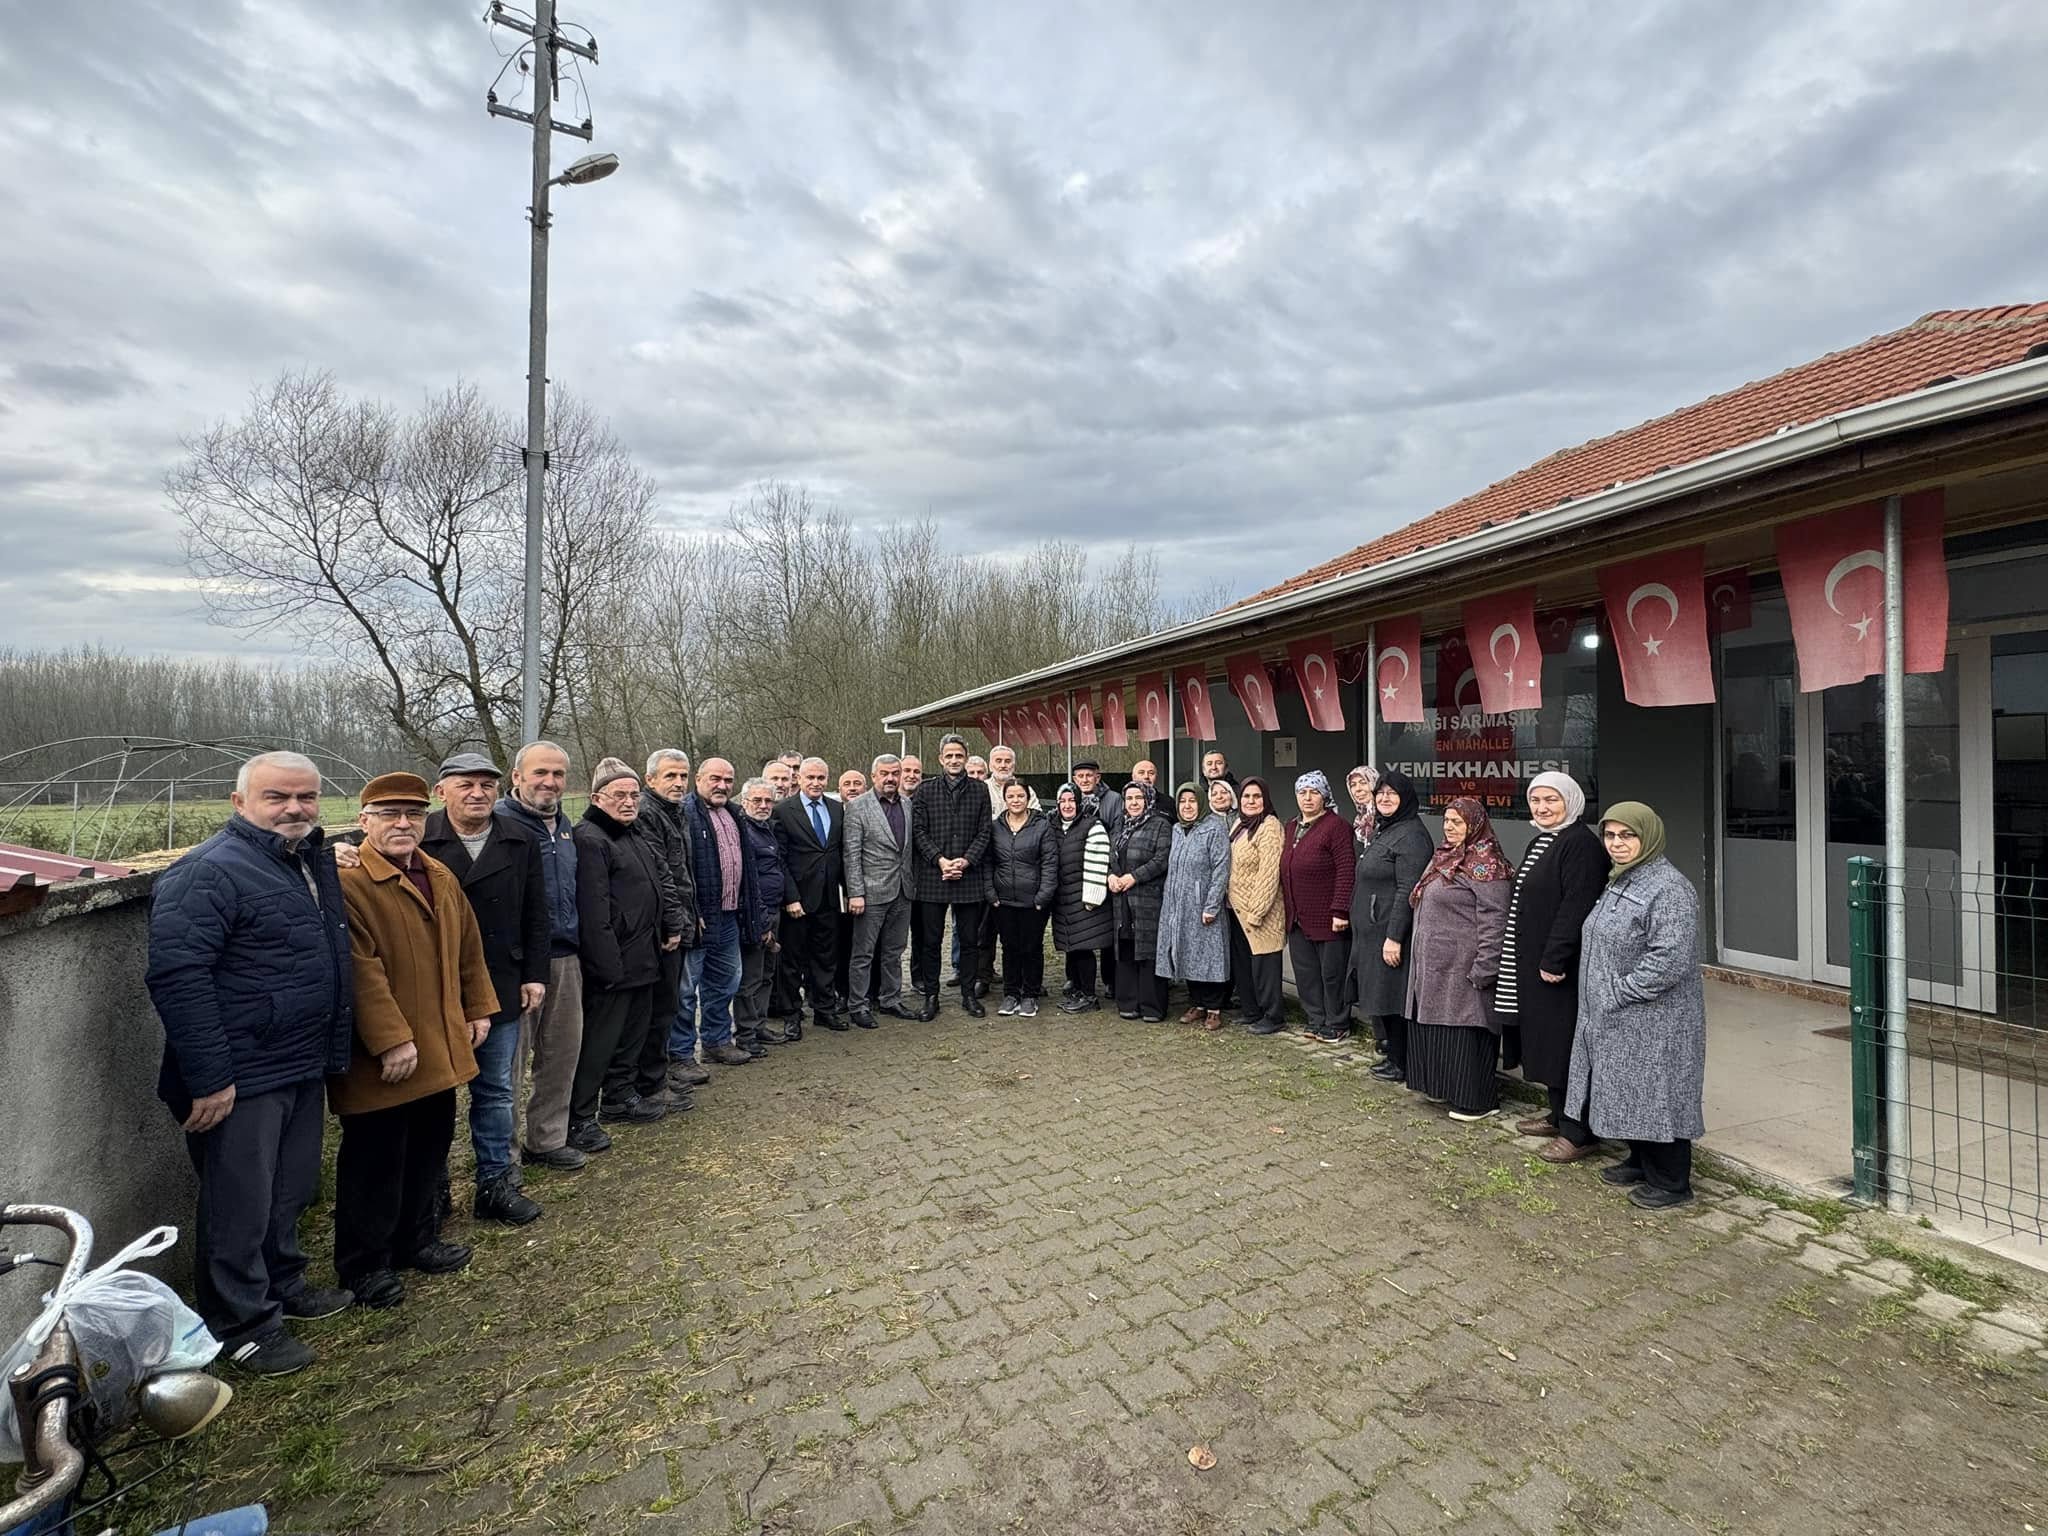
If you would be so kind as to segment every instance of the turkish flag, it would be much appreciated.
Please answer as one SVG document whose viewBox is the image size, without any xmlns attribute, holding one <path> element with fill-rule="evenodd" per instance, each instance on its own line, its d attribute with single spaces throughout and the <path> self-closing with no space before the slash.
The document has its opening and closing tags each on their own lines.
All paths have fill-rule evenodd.
<svg viewBox="0 0 2048 1536">
<path fill-rule="evenodd" d="M 1436 675 L 1437 710 L 1454 715 L 1479 706 L 1477 677 L 1470 654 L 1460 633 L 1453 632 L 1442 637 L 1437 644 Z"/>
<path fill-rule="evenodd" d="M 1044 744 L 1050 746 L 1063 746 L 1066 739 L 1061 729 L 1059 701 L 1050 696 L 1034 706 L 1034 720 L 1044 738 Z"/>
<path fill-rule="evenodd" d="M 1008 710 L 999 710 L 997 714 L 997 726 L 995 734 L 991 738 L 992 744 L 1015 741 L 1015 734 Z"/>
<path fill-rule="evenodd" d="M 1376 627 L 1377 647 L 1373 684 L 1377 693 L 1379 718 L 1389 723 L 1420 723 L 1424 718 L 1420 671 L 1422 636 L 1420 615 L 1412 615 L 1401 619 L 1379 622 Z"/>
<path fill-rule="evenodd" d="M 1073 742 L 1079 745 L 1093 745 L 1096 741 L 1096 729 L 1093 705 L 1092 690 L 1083 688 L 1074 695 Z"/>
<path fill-rule="evenodd" d="M 979 718 L 980 727 L 991 746 L 998 744 L 1001 740 L 999 723 L 996 715 L 992 713 L 983 713 Z"/>
<path fill-rule="evenodd" d="M 1794 637 L 1801 691 L 1810 692 L 1857 681 L 1883 671 L 1884 615 L 1883 505 L 1870 502 L 1777 526 L 1775 544 Z M 1911 673 L 1939 672 L 1945 664 L 1949 599 L 1943 544 L 1945 503 L 1943 490 L 1938 488 L 1905 496 L 1902 509 L 1905 670 Z"/>
<path fill-rule="evenodd" d="M 1054 695 L 1051 701 L 1056 733 L 1056 741 L 1071 746 L 1074 732 L 1072 715 L 1071 694 Z"/>
<path fill-rule="evenodd" d="M 1705 584 L 1708 608 L 1707 615 L 1709 632 L 1720 634 L 1733 633 L 1749 629 L 1753 625 L 1749 572 L 1744 568 L 1737 568 L 1708 576 Z"/>
<path fill-rule="evenodd" d="M 1187 734 L 1194 740 L 1214 741 L 1217 735 L 1211 696 L 1205 668 L 1194 667 L 1181 674 L 1176 680 L 1182 704 L 1183 718 Z"/>
<path fill-rule="evenodd" d="M 1121 747 L 1128 745 L 1127 688 L 1120 680 L 1103 686 L 1102 720 L 1106 746 Z"/>
<path fill-rule="evenodd" d="M 1231 688 L 1245 711 L 1250 725 L 1256 732 L 1275 732 L 1280 729 L 1272 680 L 1256 651 L 1227 657 L 1225 665 Z"/>
<path fill-rule="evenodd" d="M 1366 668 L 1369 645 L 1362 642 L 1357 644 L 1338 648 L 1335 658 L 1339 680 L 1346 684 L 1357 684 L 1363 680 Z"/>
<path fill-rule="evenodd" d="M 1715 696 L 1708 638 L 1703 546 L 1658 554 L 1601 568 L 1598 577 L 1621 668 L 1626 699 L 1637 706 L 1658 707 L 1711 703 Z"/>
<path fill-rule="evenodd" d="M 1305 703 L 1312 729 L 1324 732 L 1342 731 L 1344 727 L 1340 685 L 1334 658 L 1335 648 L 1329 636 L 1322 636 L 1289 643 L 1289 657 Z"/>
<path fill-rule="evenodd" d="M 1027 702 L 1016 707 L 1007 714 L 1014 733 L 1010 740 L 1010 744 L 1031 747 L 1042 745 L 1042 741 L 1033 718 L 1032 706 Z"/>
<path fill-rule="evenodd" d="M 1138 738 L 1143 741 L 1165 740 L 1171 732 L 1172 697 L 1162 673 L 1140 674 L 1133 685 L 1138 707 Z"/>
<path fill-rule="evenodd" d="M 1561 609 L 1539 613 L 1536 618 L 1540 649 L 1544 655 L 1562 654 L 1568 650 L 1582 613 L 1580 609 Z"/>
<path fill-rule="evenodd" d="M 1534 588 L 1530 587 L 1470 600 L 1463 605 L 1463 629 L 1478 684 L 1482 711 L 1490 715 L 1541 708 L 1542 653 L 1534 618 Z"/>
</svg>

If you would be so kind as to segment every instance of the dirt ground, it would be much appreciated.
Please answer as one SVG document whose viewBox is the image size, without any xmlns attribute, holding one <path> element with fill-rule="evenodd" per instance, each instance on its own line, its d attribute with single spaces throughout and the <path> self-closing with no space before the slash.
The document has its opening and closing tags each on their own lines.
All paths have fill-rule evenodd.
<svg viewBox="0 0 2048 1536">
<path fill-rule="evenodd" d="M 765 1062 L 720 1074 L 693 1113 L 633 1131 L 579 1175 L 528 1177 L 547 1215 L 524 1230 L 454 1228 L 478 1253 L 467 1273 L 417 1281 L 402 1308 L 313 1326 L 320 1365 L 284 1383 L 243 1383 L 194 1470 L 160 1479 L 147 1516 L 264 1498 L 284 1531 L 769 1533 L 994 1532 L 1226 1536 L 1287 1532 L 1653 1533 L 2048 1531 L 2048 1378 L 2036 1319 L 1998 1284 L 1857 1235 L 1837 1207 L 1781 1208 L 1718 1181 L 1690 1213 L 1648 1216 L 1582 1166 L 1553 1170 L 1503 1124 L 1469 1127 L 1365 1075 L 1357 1054 L 1097 1016 L 973 1021 L 950 1008 L 935 1023 L 808 1038 Z"/>
</svg>

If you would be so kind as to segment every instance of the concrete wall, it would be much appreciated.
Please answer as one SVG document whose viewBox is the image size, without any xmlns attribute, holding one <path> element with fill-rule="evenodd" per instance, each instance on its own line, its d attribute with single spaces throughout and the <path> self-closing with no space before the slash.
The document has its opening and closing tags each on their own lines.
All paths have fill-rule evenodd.
<svg viewBox="0 0 2048 1536">
<path fill-rule="evenodd" d="M 104 1260 L 152 1226 L 169 1223 L 181 1230 L 180 1244 L 149 1266 L 181 1286 L 190 1277 L 189 1237 L 197 1188 L 181 1134 L 154 1092 L 164 1037 L 143 985 L 148 897 L 155 875 L 140 875 L 58 888 L 25 913 L 0 919 L 0 1200 L 56 1203 L 83 1212 L 95 1226 L 95 1258 Z M 13 1336 L 43 1288 L 30 1274 L 0 1285 L 0 1335 Z M 61 1238 L 7 1239 L 9 1246 L 33 1246 L 42 1253 Z"/>
</svg>

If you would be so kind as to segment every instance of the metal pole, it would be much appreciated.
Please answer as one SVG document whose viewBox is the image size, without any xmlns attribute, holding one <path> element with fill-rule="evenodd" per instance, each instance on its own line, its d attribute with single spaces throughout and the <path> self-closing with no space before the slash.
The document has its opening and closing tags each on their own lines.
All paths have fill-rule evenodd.
<svg viewBox="0 0 2048 1536">
<path fill-rule="evenodd" d="M 1883 728 L 1885 771 L 1885 1014 L 1886 1189 L 1888 1206 L 1897 1211 L 1907 1208 L 1909 1183 L 1907 1164 L 1909 1150 L 1908 1081 L 1910 1063 L 1907 1039 L 1908 982 L 1905 895 L 1906 837 L 1906 771 L 1904 683 L 1905 653 L 1902 515 L 1900 497 L 1893 495 L 1884 503 L 1885 597 Z"/>
<path fill-rule="evenodd" d="M 1064 734 L 1065 739 L 1067 766 L 1066 780 L 1071 783 L 1073 772 L 1073 757 L 1072 753 L 1074 725 L 1074 690 L 1068 689 L 1066 697 L 1067 705 L 1066 722 Z"/>
<path fill-rule="evenodd" d="M 75 857 L 77 849 L 78 825 L 80 810 L 80 781 L 73 779 L 73 814 L 67 855 Z"/>
<path fill-rule="evenodd" d="M 172 779 L 168 785 L 167 806 L 167 829 L 165 847 L 167 851 L 175 846 L 175 810 L 176 780 Z"/>
<path fill-rule="evenodd" d="M 1365 723 L 1366 730 L 1365 763 L 1377 773 L 1378 691 L 1377 674 L 1376 623 L 1368 625 L 1367 657 L 1365 677 L 1367 684 Z"/>
<path fill-rule="evenodd" d="M 553 94 L 554 0 L 534 0 L 532 193 L 527 430 L 524 460 L 526 475 L 525 586 L 521 742 L 539 740 L 542 732 L 540 697 L 546 390 L 547 299 L 551 117 Z"/>
<path fill-rule="evenodd" d="M 1165 679 L 1167 712 L 1166 753 L 1166 771 L 1164 787 L 1166 793 L 1173 794 L 1175 785 L 1174 768 L 1175 755 L 1174 744 L 1174 720 L 1175 682 L 1173 670 L 1168 669 Z"/>
</svg>

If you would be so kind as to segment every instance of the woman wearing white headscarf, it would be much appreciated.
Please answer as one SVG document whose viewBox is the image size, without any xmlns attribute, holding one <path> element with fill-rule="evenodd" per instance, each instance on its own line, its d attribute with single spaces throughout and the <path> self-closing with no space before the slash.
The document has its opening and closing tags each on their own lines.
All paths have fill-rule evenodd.
<svg viewBox="0 0 2048 1536">
<path fill-rule="evenodd" d="M 1515 871 L 1493 1005 L 1503 1033 L 1519 1028 L 1521 1064 L 1525 1080 L 1544 1085 L 1550 1099 L 1547 1112 L 1518 1122 L 1520 1133 L 1555 1138 L 1539 1155 L 1552 1162 L 1570 1162 L 1592 1154 L 1598 1142 L 1584 1125 L 1566 1118 L 1563 1108 L 1577 1018 L 1580 931 L 1606 883 L 1610 863 L 1597 834 L 1582 822 L 1586 796 L 1569 775 L 1549 771 L 1531 779 L 1526 794 L 1536 834 Z"/>
</svg>

